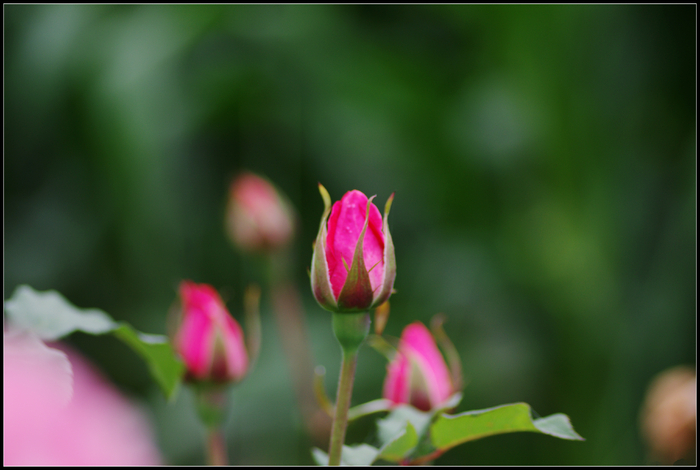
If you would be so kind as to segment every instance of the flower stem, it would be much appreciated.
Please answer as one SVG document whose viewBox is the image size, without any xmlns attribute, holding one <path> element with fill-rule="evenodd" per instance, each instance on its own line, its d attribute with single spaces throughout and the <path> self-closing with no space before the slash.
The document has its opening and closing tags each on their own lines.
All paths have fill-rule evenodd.
<svg viewBox="0 0 700 470">
<path fill-rule="evenodd" d="M 226 387 L 222 385 L 207 383 L 194 383 L 194 389 L 198 414 L 207 431 L 207 447 L 206 452 L 209 465 L 228 465 L 226 446 L 226 442 L 223 430 L 223 426 L 227 410 L 228 398 Z"/>
<path fill-rule="evenodd" d="M 332 428 L 329 455 L 329 465 L 339 465 L 340 463 L 342 448 L 344 442 L 347 425 L 347 417 L 351 398 L 357 359 L 357 350 L 348 354 L 343 350 L 341 368 L 338 388 L 337 393 L 336 405 Z"/>
<path fill-rule="evenodd" d="M 225 437 L 221 427 L 214 427 L 209 429 L 207 448 L 209 465 L 228 465 Z"/>
<path fill-rule="evenodd" d="M 340 465 L 342 449 L 344 442 L 347 425 L 348 410 L 350 405 L 357 360 L 357 355 L 359 347 L 369 331 L 370 319 L 367 312 L 355 314 L 333 314 L 333 327 L 334 333 L 342 348 L 342 361 L 337 394 L 335 411 L 332 426 L 329 453 L 329 465 Z"/>
</svg>

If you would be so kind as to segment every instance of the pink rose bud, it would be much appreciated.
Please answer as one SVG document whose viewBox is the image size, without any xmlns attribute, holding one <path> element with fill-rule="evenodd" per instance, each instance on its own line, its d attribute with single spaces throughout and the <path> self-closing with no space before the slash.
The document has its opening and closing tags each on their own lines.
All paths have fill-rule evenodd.
<svg viewBox="0 0 700 470">
<path fill-rule="evenodd" d="M 398 350 L 394 358 L 387 366 L 387 374 L 384 384 L 383 397 L 397 404 L 403 404 L 407 403 L 419 409 L 426 411 L 433 409 L 442 404 L 455 392 L 447 366 L 429 330 L 420 322 L 415 322 L 404 328 L 400 340 Z"/>
<path fill-rule="evenodd" d="M 388 216 L 394 194 L 387 200 L 383 222 L 378 208 L 362 192 L 355 190 L 347 192 L 340 201 L 335 202 L 331 212 L 330 196 L 323 186 L 319 184 L 319 189 L 323 198 L 325 206 L 318 235 L 315 243 L 311 269 L 311 285 L 315 298 L 323 308 L 333 312 L 349 313 L 366 311 L 383 303 L 388 299 L 392 292 L 396 271 L 394 248 L 388 225 Z"/>
<path fill-rule="evenodd" d="M 244 172 L 234 179 L 230 187 L 226 221 L 227 232 L 232 241 L 240 248 L 247 251 L 265 251 L 277 249 L 287 244 L 292 239 L 294 228 L 294 213 L 292 207 L 276 188 L 267 180 L 252 173 Z"/>
<path fill-rule="evenodd" d="M 186 379 L 194 381 L 237 382 L 244 377 L 248 368 L 248 355 L 245 348 L 243 331 L 240 326 L 227 310 L 216 290 L 207 284 L 196 284 L 190 281 L 183 281 L 179 288 L 181 307 L 179 325 L 174 337 L 174 347 L 183 360 L 187 369 Z"/>
</svg>

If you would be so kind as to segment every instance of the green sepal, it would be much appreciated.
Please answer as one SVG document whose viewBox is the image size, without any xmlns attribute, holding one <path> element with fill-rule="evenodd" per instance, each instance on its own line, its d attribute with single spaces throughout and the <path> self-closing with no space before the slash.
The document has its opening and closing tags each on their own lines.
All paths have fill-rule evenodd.
<svg viewBox="0 0 700 470">
<path fill-rule="evenodd" d="M 368 271 L 367 270 L 364 261 L 364 239 L 369 221 L 369 214 L 371 203 L 375 196 L 372 196 L 367 203 L 365 223 L 357 242 L 350 270 L 338 298 L 338 310 L 343 313 L 365 312 L 373 304 L 373 294 Z"/>
<path fill-rule="evenodd" d="M 414 427 L 410 421 L 406 421 L 405 426 L 402 431 L 397 434 L 397 436 L 390 440 L 380 449 L 378 458 L 394 462 L 400 462 L 419 444 L 419 437 Z"/>
<path fill-rule="evenodd" d="M 338 304 L 333 294 L 329 276 L 329 271 L 325 254 L 326 248 L 325 242 L 327 234 L 327 219 L 331 210 L 331 201 L 330 196 L 326 189 L 319 182 L 319 189 L 325 206 L 314 248 L 310 273 L 311 285 L 314 296 L 321 307 L 332 312 L 338 311 Z"/>
<path fill-rule="evenodd" d="M 388 217 L 394 197 L 393 192 L 388 199 L 385 205 L 383 221 L 383 231 L 385 239 L 384 254 L 384 274 L 380 290 L 375 297 L 371 307 L 375 307 L 380 305 L 387 300 L 392 293 L 396 272 L 396 264 L 394 247 L 392 238 L 389 230 Z"/>
<path fill-rule="evenodd" d="M 368 444 L 361 444 L 350 446 L 343 445 L 342 450 L 340 466 L 346 466 L 350 465 L 369 466 L 374 462 L 379 454 L 379 449 L 376 448 Z M 314 447 L 312 450 L 312 457 L 318 465 L 327 466 L 329 459 L 327 453 L 318 448 Z"/>
</svg>

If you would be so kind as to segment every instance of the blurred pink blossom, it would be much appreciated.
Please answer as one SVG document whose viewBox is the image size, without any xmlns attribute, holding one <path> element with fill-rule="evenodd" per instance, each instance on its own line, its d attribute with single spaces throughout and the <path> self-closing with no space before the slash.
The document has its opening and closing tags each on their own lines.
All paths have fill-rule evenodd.
<svg viewBox="0 0 700 470">
<path fill-rule="evenodd" d="M 656 376 L 653 380 L 648 389 L 641 415 L 642 432 L 650 449 L 652 459 L 665 464 L 672 464 L 681 459 L 686 458 L 695 461 L 697 409 L 697 387 L 696 375 L 694 369 L 684 366 L 679 366 L 666 370 Z"/>
<path fill-rule="evenodd" d="M 264 178 L 249 172 L 243 172 L 233 180 L 230 186 L 226 220 L 226 227 L 230 238 L 241 249 L 251 251 L 258 251 L 275 250 L 284 246 L 292 239 L 294 230 L 294 212 L 291 205 L 275 187 L 271 182 Z"/>
<path fill-rule="evenodd" d="M 64 345 L 55 345 L 63 351 L 46 346 L 39 340 L 26 335 L 4 332 L 4 379 L 3 383 L 4 465 L 158 465 L 161 460 L 148 423 L 143 414 L 78 353 Z"/>
<path fill-rule="evenodd" d="M 428 329 L 421 322 L 415 322 L 405 327 L 400 338 L 398 350 L 394 358 L 387 366 L 387 374 L 384 385 L 383 396 L 396 404 L 408 403 L 419 409 L 427 411 L 441 405 L 455 392 L 446 363 L 438 349 L 434 340 Z"/>
</svg>

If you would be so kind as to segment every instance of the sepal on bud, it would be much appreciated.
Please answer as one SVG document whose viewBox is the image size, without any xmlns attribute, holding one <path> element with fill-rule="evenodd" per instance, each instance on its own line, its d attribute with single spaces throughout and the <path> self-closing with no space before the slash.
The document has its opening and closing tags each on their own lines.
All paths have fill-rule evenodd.
<svg viewBox="0 0 700 470">
<path fill-rule="evenodd" d="M 331 287 L 329 273 L 328 263 L 325 255 L 326 249 L 325 242 L 327 234 L 327 219 L 331 210 L 331 201 L 330 196 L 325 188 L 319 183 L 319 191 L 324 202 L 324 208 L 318 234 L 315 242 L 311 268 L 311 285 L 314 296 L 320 305 L 324 308 L 330 311 L 336 311 L 338 306 Z"/>
</svg>

